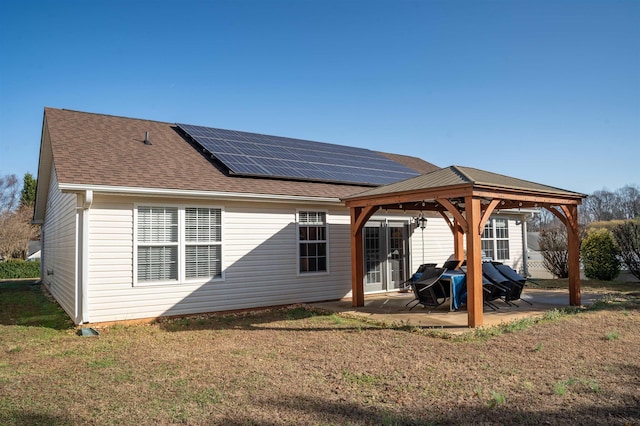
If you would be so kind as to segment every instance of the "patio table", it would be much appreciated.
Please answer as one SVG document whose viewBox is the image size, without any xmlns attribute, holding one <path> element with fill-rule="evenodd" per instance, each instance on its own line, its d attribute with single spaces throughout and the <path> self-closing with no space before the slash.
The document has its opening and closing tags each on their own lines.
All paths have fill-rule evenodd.
<svg viewBox="0 0 640 426">
<path fill-rule="evenodd" d="M 450 311 L 455 311 L 459 309 L 462 299 L 463 294 L 465 293 L 466 287 L 466 275 L 464 272 L 457 270 L 451 270 L 444 273 L 441 278 L 442 281 L 448 281 L 449 285 L 450 303 Z"/>
</svg>

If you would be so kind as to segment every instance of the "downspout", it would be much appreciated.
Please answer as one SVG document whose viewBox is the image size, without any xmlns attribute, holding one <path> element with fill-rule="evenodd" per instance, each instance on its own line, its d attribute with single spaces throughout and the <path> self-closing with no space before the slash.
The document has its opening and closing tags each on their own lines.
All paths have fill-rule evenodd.
<svg viewBox="0 0 640 426">
<path fill-rule="evenodd" d="M 527 229 L 527 225 L 529 214 L 524 214 L 522 220 L 522 228 L 521 226 L 522 231 L 523 251 L 523 273 L 524 277 L 529 277 L 528 264 L 528 244 Z"/>
<path fill-rule="evenodd" d="M 84 199 L 82 205 L 78 208 L 80 211 L 80 233 L 81 231 L 80 246 L 78 252 L 80 258 L 78 261 L 80 266 L 79 283 L 80 300 L 79 312 L 80 316 L 79 320 L 80 324 L 89 322 L 88 311 L 88 275 L 89 253 L 89 227 L 90 211 L 93 201 L 93 190 L 86 190 L 84 193 Z"/>
</svg>

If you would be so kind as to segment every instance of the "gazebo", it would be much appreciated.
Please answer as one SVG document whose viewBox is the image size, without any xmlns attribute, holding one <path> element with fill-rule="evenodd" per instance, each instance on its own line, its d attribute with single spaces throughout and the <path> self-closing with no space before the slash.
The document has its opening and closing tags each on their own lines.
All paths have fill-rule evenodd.
<svg viewBox="0 0 640 426">
<path fill-rule="evenodd" d="M 578 206 L 586 195 L 473 168 L 458 166 L 450 166 L 436 171 L 384 186 L 377 187 L 342 199 L 350 210 L 351 222 L 352 307 L 364 307 L 363 226 L 377 210 L 428 211 L 436 212 L 444 218 L 452 232 L 454 240 L 454 254 L 457 259 L 464 259 L 464 239 L 466 234 L 467 292 L 468 326 L 474 328 L 483 325 L 483 308 L 481 236 L 486 223 L 494 211 L 503 209 L 546 208 L 566 226 L 568 237 L 569 294 L 569 305 L 576 306 L 581 305 L 578 224 Z"/>
</svg>

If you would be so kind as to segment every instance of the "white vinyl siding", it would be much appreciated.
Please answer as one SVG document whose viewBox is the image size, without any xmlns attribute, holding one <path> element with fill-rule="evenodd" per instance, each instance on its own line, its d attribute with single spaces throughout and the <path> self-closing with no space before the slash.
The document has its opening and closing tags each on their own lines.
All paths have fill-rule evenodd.
<svg viewBox="0 0 640 426">
<path fill-rule="evenodd" d="M 221 218 L 221 267 L 223 280 L 204 278 L 178 280 L 172 285 L 133 285 L 137 277 L 134 268 L 134 247 L 137 243 L 134 238 L 134 212 L 137 206 L 181 206 L 180 202 L 170 198 L 137 198 L 110 196 L 96 194 L 91 210 L 89 273 L 89 315 L 91 322 L 113 321 L 264 307 L 345 298 L 351 293 L 351 274 L 349 224 L 349 211 L 342 206 L 310 205 L 307 211 L 326 211 L 328 244 L 332 247 L 327 259 L 332 268 L 330 274 L 298 274 L 297 241 L 297 205 L 284 203 L 225 202 Z M 215 208 L 201 204 L 195 207 Z"/>
<path fill-rule="evenodd" d="M 44 224 L 42 230 L 43 239 L 42 244 L 42 275 L 43 282 L 69 316 L 77 323 L 79 318 L 77 284 L 77 239 L 76 194 L 63 194 L 58 188 L 57 175 L 52 167 L 48 191 L 47 205 Z"/>
</svg>

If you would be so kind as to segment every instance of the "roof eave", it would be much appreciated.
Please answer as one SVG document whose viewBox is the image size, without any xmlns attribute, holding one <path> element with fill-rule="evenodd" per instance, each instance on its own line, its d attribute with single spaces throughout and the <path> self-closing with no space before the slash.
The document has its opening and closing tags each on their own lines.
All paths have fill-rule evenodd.
<svg viewBox="0 0 640 426">
<path fill-rule="evenodd" d="M 339 198 L 333 197 L 318 197 L 298 195 L 268 194 L 194 190 L 182 190 L 166 188 L 156 188 L 134 187 L 114 186 L 70 183 L 59 183 L 60 191 L 74 193 L 90 190 L 95 193 L 109 195 L 133 196 L 166 197 L 201 199 L 233 200 L 254 201 L 285 202 L 324 203 L 344 205 Z"/>
</svg>

